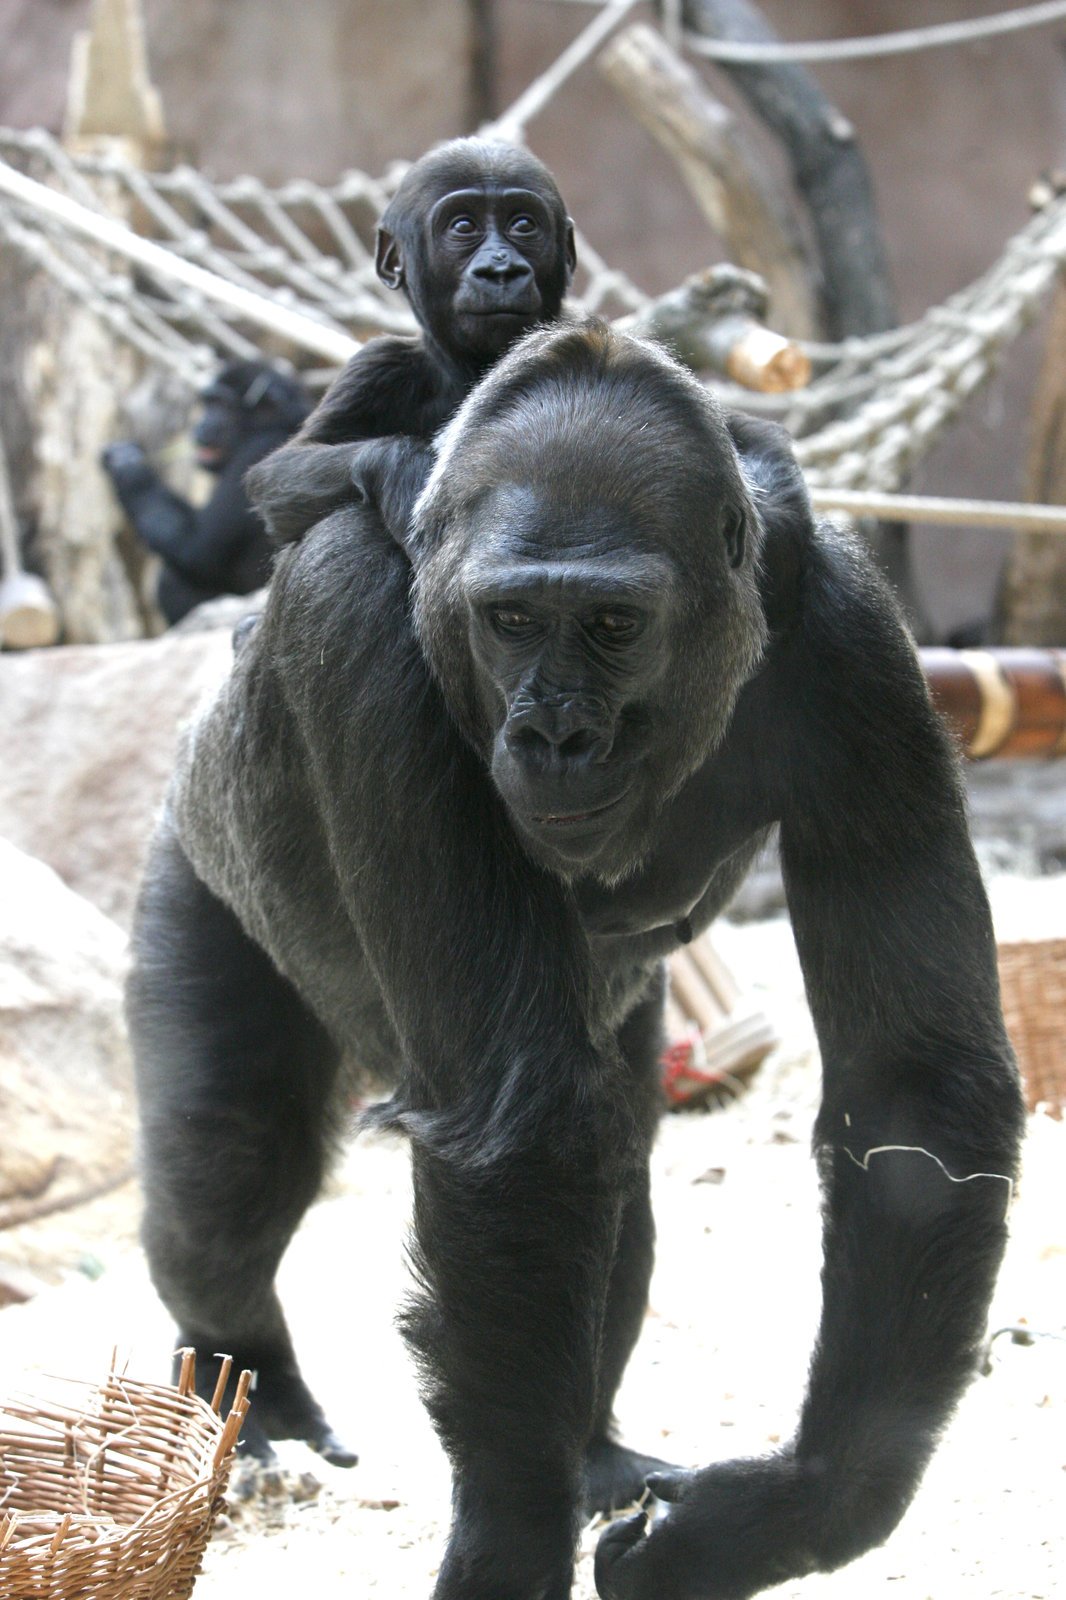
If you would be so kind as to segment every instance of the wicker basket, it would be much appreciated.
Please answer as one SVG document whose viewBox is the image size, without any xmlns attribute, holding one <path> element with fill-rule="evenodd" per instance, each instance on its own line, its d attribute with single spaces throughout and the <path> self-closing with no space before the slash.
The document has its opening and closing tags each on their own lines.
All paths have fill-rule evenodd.
<svg viewBox="0 0 1066 1600">
<path fill-rule="evenodd" d="M 250 1374 L 242 1373 L 232 1410 L 224 1423 L 218 1411 L 231 1364 L 225 1360 L 211 1407 L 194 1393 L 193 1353 L 186 1350 L 177 1387 L 135 1381 L 113 1370 L 102 1387 L 63 1379 L 60 1399 L 12 1401 L 0 1405 L 0 1596 L 10 1600 L 181 1600 L 191 1594 L 208 1538 L 222 1502 L 240 1426 L 247 1411 Z"/>
<path fill-rule="evenodd" d="M 1004 1016 L 1024 1080 L 1027 1103 L 1031 1111 L 1040 1104 L 1061 1120 L 1066 1104 L 1066 939 L 1002 944 L 998 949 Z"/>
</svg>

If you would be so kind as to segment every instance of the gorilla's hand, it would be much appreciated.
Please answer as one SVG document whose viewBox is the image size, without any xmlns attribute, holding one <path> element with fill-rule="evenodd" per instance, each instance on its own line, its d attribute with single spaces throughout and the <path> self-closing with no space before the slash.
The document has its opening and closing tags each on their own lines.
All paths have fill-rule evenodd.
<svg viewBox="0 0 1066 1600">
<path fill-rule="evenodd" d="M 658 1500 L 670 1503 L 670 1511 L 645 1534 L 648 1519 L 645 1513 L 612 1524 L 599 1540 L 595 1561 L 596 1588 L 603 1600 L 744 1600 L 773 1585 L 820 1568 L 816 1553 L 818 1496 L 812 1491 L 816 1479 L 787 1455 L 765 1459 L 728 1462 L 694 1472 L 670 1471 L 650 1475 L 646 1482 Z"/>
<path fill-rule="evenodd" d="M 125 487 L 131 487 L 140 480 L 148 480 L 153 474 L 142 446 L 133 441 L 120 441 L 108 447 L 101 453 L 100 464 L 116 484 Z"/>
</svg>

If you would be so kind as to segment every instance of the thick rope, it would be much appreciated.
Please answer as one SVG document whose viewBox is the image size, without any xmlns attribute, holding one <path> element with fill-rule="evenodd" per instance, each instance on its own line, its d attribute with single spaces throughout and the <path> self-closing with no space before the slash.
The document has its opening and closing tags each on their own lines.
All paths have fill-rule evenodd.
<svg viewBox="0 0 1066 1600">
<path fill-rule="evenodd" d="M 811 492 L 811 503 L 817 511 L 840 511 L 850 518 L 875 518 L 926 523 L 936 525 L 997 528 L 1007 527 L 1020 532 L 1046 532 L 1066 535 L 1066 506 L 901 494 L 875 493 L 815 487 Z"/>
<path fill-rule="evenodd" d="M 31 161 L 57 188 L 33 184 L 12 168 L 2 169 L 11 205 L 0 205 L 0 234 L 152 361 L 197 386 L 217 355 L 255 357 L 263 328 L 334 366 L 356 347 L 355 334 L 414 329 L 411 313 L 386 297 L 374 274 L 369 240 L 390 187 L 353 172 L 328 188 L 301 181 L 272 190 L 252 178 L 214 185 L 188 167 L 164 174 L 143 173 L 109 156 L 71 158 L 48 134 L 0 132 L 0 154 Z M 817 370 L 811 386 L 783 397 L 726 389 L 728 402 L 777 417 L 793 432 L 800 461 L 814 487 L 876 491 L 894 490 L 994 368 L 1004 348 L 1037 312 L 1066 257 L 1066 197 L 1057 197 L 1012 239 L 984 276 L 904 329 L 806 348 Z M 584 245 L 590 277 L 575 309 L 609 315 L 649 300 Z M 164 242 L 141 240 L 107 213 L 93 183 L 147 212 Z M 158 288 L 133 290 L 128 267 L 116 272 L 115 253 L 148 267 Z"/>
<path fill-rule="evenodd" d="M 341 330 L 313 320 L 310 316 L 292 311 L 256 291 L 218 276 L 142 237 L 120 223 L 30 179 L 0 161 L 0 194 L 24 203 L 37 214 L 94 243 L 105 246 L 168 283 L 172 281 L 340 365 L 358 349 L 358 343 Z"/>
<path fill-rule="evenodd" d="M 747 42 L 709 39 L 706 35 L 685 31 L 684 44 L 694 53 L 711 60 L 750 64 L 791 63 L 818 63 L 878 58 L 948 46 L 963 45 L 1054 22 L 1066 18 L 1066 3 L 1062 0 L 1049 0 L 1045 3 L 983 17 L 872 36 L 820 41 L 792 42 Z"/>
<path fill-rule="evenodd" d="M 1041 26 L 1066 18 L 1066 0 L 1051 0 L 986 16 L 875 35 L 818 41 L 735 41 L 715 38 L 690 30 L 680 30 L 676 14 L 680 0 L 663 0 L 664 30 L 675 50 L 680 42 L 693 53 L 711 60 L 745 64 L 766 64 L 799 62 L 816 63 L 879 58 L 967 44 Z M 604 6 L 606 0 L 566 0 L 572 4 Z"/>
</svg>

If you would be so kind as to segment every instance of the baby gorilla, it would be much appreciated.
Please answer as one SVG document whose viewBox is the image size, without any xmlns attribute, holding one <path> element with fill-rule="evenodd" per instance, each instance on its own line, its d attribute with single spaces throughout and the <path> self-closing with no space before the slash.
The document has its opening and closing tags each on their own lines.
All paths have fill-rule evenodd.
<svg viewBox="0 0 1066 1600">
<path fill-rule="evenodd" d="M 362 450 L 352 442 L 401 434 L 427 441 L 448 420 L 477 381 L 524 332 L 557 319 L 575 266 L 573 227 L 551 173 L 528 152 L 508 145 L 467 138 L 442 144 L 412 165 L 380 220 L 375 264 L 382 283 L 405 292 L 423 332 L 414 338 L 388 336 L 371 340 L 352 358 L 291 445 L 277 452 L 247 475 L 246 487 L 277 544 L 297 542 L 311 525 L 353 497 L 352 477 Z"/>
</svg>

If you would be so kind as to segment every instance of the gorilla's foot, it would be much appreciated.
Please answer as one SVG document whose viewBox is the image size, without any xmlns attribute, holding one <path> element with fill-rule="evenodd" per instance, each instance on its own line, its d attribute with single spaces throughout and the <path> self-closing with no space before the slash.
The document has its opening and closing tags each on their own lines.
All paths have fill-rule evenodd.
<svg viewBox="0 0 1066 1600">
<path fill-rule="evenodd" d="M 332 1465 L 349 1469 L 358 1462 L 358 1454 L 344 1443 L 330 1425 L 324 1413 L 298 1373 L 261 1370 L 255 1391 L 249 1421 L 256 1417 L 268 1439 L 296 1439 L 302 1441 Z"/>
<path fill-rule="evenodd" d="M 358 1454 L 345 1444 L 327 1424 L 321 1433 L 307 1440 L 309 1444 L 324 1460 L 337 1467 L 349 1469 L 358 1463 Z"/>
<path fill-rule="evenodd" d="M 583 1474 L 583 1509 L 589 1515 L 617 1510 L 640 1501 L 645 1491 L 647 1475 L 655 1472 L 675 1470 L 659 1458 L 643 1455 L 608 1438 L 600 1438 L 591 1442 L 586 1453 Z"/>
<path fill-rule="evenodd" d="M 264 1466 L 277 1465 L 271 1440 L 292 1439 L 303 1441 L 331 1465 L 348 1469 L 358 1462 L 358 1454 L 344 1443 L 332 1427 L 303 1379 L 290 1351 L 283 1354 L 243 1351 L 238 1348 L 233 1357 L 231 1373 L 220 1409 L 225 1417 L 234 1397 L 237 1376 L 244 1366 L 254 1371 L 250 1410 L 243 1426 L 238 1448 L 241 1458 L 256 1460 Z M 219 1372 L 219 1357 L 204 1350 L 204 1341 L 197 1345 L 196 1389 L 210 1402 Z"/>
</svg>

